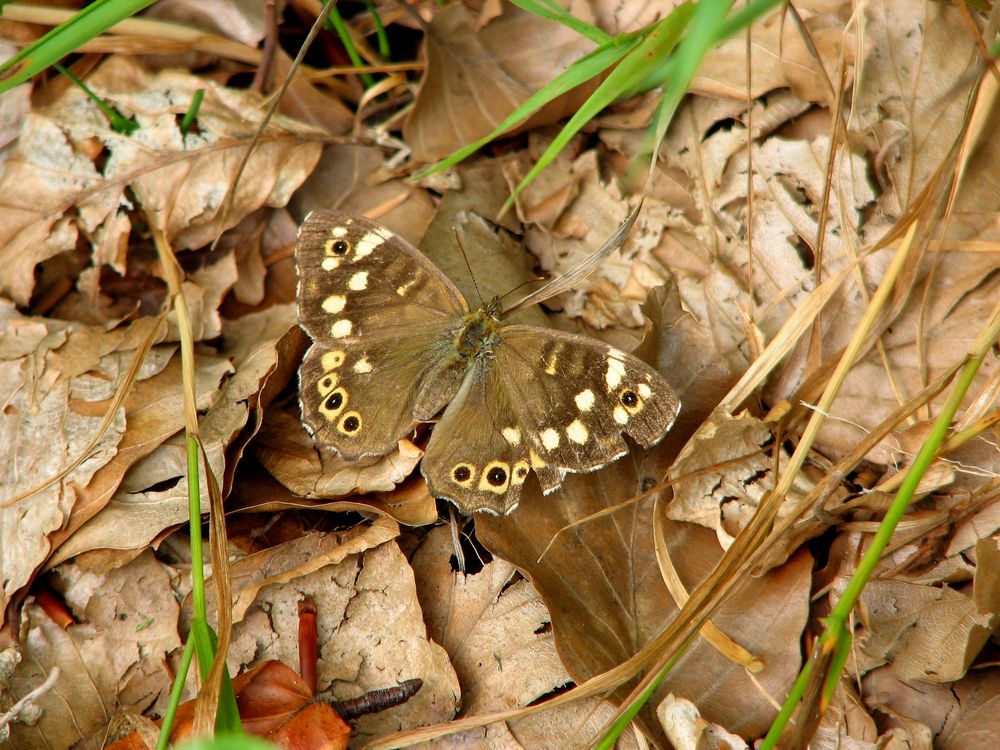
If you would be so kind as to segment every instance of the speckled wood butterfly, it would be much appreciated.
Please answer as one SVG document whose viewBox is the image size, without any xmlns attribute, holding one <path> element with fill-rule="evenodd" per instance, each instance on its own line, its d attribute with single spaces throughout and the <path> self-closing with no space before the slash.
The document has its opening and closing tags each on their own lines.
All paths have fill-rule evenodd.
<svg viewBox="0 0 1000 750">
<path fill-rule="evenodd" d="M 300 397 L 303 421 L 317 442 L 348 459 L 388 454 L 401 438 L 411 432 L 414 421 L 437 421 L 420 467 L 433 495 L 451 500 L 463 511 L 509 512 L 517 505 L 524 483 L 533 471 L 545 493 L 558 489 L 566 472 L 592 471 L 626 454 L 625 432 L 644 446 L 657 442 L 672 425 L 680 405 L 675 393 L 657 372 L 633 356 L 586 337 L 533 326 L 503 324 L 504 317 L 527 302 L 546 298 L 545 287 L 505 311 L 498 297 L 473 311 L 455 285 L 410 243 L 368 220 L 333 209 L 311 213 L 300 228 L 297 252 L 299 322 L 313 341 L 300 367 Z"/>
</svg>

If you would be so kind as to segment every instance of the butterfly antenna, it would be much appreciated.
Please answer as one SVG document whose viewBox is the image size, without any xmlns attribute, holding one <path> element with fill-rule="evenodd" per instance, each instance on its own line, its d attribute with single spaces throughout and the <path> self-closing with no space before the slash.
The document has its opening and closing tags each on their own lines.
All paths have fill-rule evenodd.
<svg viewBox="0 0 1000 750">
<path fill-rule="evenodd" d="M 457 227 L 452 226 L 452 230 L 454 234 L 456 242 L 461 252 L 464 261 L 466 265 L 481 305 L 485 304 L 480 290 L 476 281 L 476 278 L 470 263 L 462 241 L 460 233 Z"/>
<path fill-rule="evenodd" d="M 502 300 L 516 292 L 527 285 L 539 282 L 546 281 L 546 277 L 537 275 L 533 278 L 522 282 L 501 296 L 500 299 Z"/>
</svg>

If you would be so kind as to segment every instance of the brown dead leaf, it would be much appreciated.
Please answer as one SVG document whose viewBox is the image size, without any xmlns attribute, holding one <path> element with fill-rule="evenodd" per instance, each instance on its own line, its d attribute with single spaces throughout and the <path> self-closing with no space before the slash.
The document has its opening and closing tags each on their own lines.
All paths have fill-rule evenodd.
<svg viewBox="0 0 1000 750">
<path fill-rule="evenodd" d="M 336 700 L 355 698 L 369 690 L 390 687 L 406 679 L 422 678 L 424 687 L 404 705 L 358 719 L 353 741 L 363 743 L 366 739 L 400 729 L 450 720 L 459 704 L 459 684 L 444 650 L 428 638 L 416 595 L 413 574 L 404 556 L 393 541 L 362 553 L 351 555 L 338 564 L 328 565 L 283 584 L 273 584 L 262 588 L 243 621 L 235 625 L 229 664 L 277 658 L 287 664 L 298 664 L 298 603 L 305 594 L 316 600 L 319 641 L 321 645 L 318 679 L 320 692 L 329 691 Z"/>
<path fill-rule="evenodd" d="M 550 610 L 561 655 L 571 675 L 578 681 L 615 666 L 636 652 L 665 625 L 677 610 L 657 572 L 650 519 L 653 504 L 648 500 L 628 506 L 611 515 L 579 524 L 558 535 L 539 563 L 539 557 L 561 527 L 627 499 L 642 486 L 643 472 L 636 472 L 635 459 L 624 458 L 597 473 L 568 476 L 561 492 L 543 498 L 529 495 L 510 517 L 476 519 L 480 537 L 492 551 L 527 571 Z M 748 583 L 712 621 L 765 665 L 752 681 L 742 667 L 730 662 L 701 640 L 666 680 L 663 688 L 694 701 L 705 717 L 743 735 L 764 732 L 774 713 L 760 686 L 773 695 L 784 694 L 799 663 L 798 637 L 806 618 L 810 560 L 800 554 L 786 566 Z M 708 572 L 722 552 L 711 533 L 689 525 L 670 524 L 664 534 L 671 544 L 669 552 L 688 591 Z"/>
<path fill-rule="evenodd" d="M 502 560 L 492 560 L 473 576 L 453 571 L 448 558 L 453 548 L 447 527 L 433 529 L 413 557 L 414 574 L 429 634 L 448 651 L 462 687 L 462 714 L 468 716 L 527 705 L 571 681 L 556 652 L 547 610 L 532 586 L 518 576 L 513 566 Z M 597 699 L 589 699 L 507 723 L 493 725 L 438 740 L 434 747 L 448 748 L 487 743 L 491 746 L 518 748 L 580 746 L 597 733 L 611 714 L 611 707 Z M 621 744 L 622 749 L 634 745 L 626 738 Z"/>
<path fill-rule="evenodd" d="M 834 15 L 840 8 L 835 4 L 830 4 L 804 21 L 811 43 L 820 53 L 822 69 L 803 39 L 803 33 L 789 17 L 786 9 L 780 8 L 753 26 L 750 36 L 752 40 L 750 77 L 747 68 L 747 32 L 743 32 L 732 36 L 708 54 L 692 82 L 691 91 L 706 97 L 746 100 L 748 79 L 751 85 L 749 95 L 755 99 L 775 89 L 789 86 L 800 99 L 833 105 L 832 84 L 839 78 L 840 55 L 846 56 L 848 64 L 853 61 L 853 36 L 843 29 L 842 21 Z"/>
<path fill-rule="evenodd" d="M 186 521 L 188 512 L 185 438 L 183 434 L 183 409 L 179 361 L 174 359 L 154 389 L 142 394 L 151 401 L 142 404 L 140 413 L 143 419 L 129 432 L 130 440 L 155 442 L 156 449 L 130 469 L 103 508 L 90 508 L 82 526 L 77 522 L 53 558 L 60 561 L 92 549 L 140 549 L 168 527 Z M 223 340 L 227 347 L 215 355 L 203 351 L 196 359 L 196 389 L 203 414 L 200 420 L 200 434 L 212 469 L 217 477 L 226 477 L 227 450 L 231 443 L 247 425 L 255 399 L 277 364 L 277 344 L 295 320 L 293 306 L 272 307 L 223 325 Z M 205 511 L 208 503 L 207 478 L 202 474 L 201 497 Z M 153 435 L 142 432 L 146 427 Z"/>
<path fill-rule="evenodd" d="M 949 587 L 926 586 L 895 580 L 872 580 L 860 598 L 865 607 L 865 632 L 858 639 L 858 645 L 869 662 L 858 666 L 861 671 L 887 661 L 891 662 L 894 671 L 903 681 L 952 682 L 962 677 L 975 657 L 997 627 L 997 616 L 1000 606 L 996 600 L 997 548 L 996 541 L 987 539 L 978 545 L 985 557 L 978 568 L 972 594 Z"/>
<path fill-rule="evenodd" d="M 0 288 L 22 306 L 28 303 L 33 286 L 35 265 L 63 251 L 74 249 L 79 235 L 93 239 L 93 247 L 111 250 L 95 257 L 96 264 L 111 264 L 120 275 L 126 273 L 119 249 L 130 233 L 130 223 L 118 217 L 127 191 L 139 202 L 149 221 L 161 228 L 175 249 L 200 247 L 262 205 L 282 206 L 319 158 L 319 143 L 310 142 L 316 132 L 288 118 L 276 117 L 251 157 L 225 218 L 220 207 L 260 115 L 259 98 L 251 92 L 226 88 L 178 70 L 150 74 L 126 57 L 111 57 L 86 80 L 95 93 L 126 116 L 134 116 L 141 127 L 128 137 L 112 132 L 95 104 L 77 87 L 68 88 L 48 109 L 37 111 L 26 117 L 14 152 L 7 161 L 0 183 L 6 220 L 0 234 Z M 199 87 L 207 92 L 198 117 L 199 130 L 182 137 L 176 118 L 185 112 Z M 106 159 L 100 172 L 92 161 L 103 149 L 82 149 L 83 144 L 103 144 Z"/>
<path fill-rule="evenodd" d="M 233 563 L 230 570 L 234 600 L 232 611 L 233 623 L 240 622 L 262 588 L 272 584 L 281 584 L 306 575 L 326 565 L 341 563 L 347 556 L 361 553 L 395 538 L 399 532 L 398 524 L 388 519 L 378 517 L 371 526 L 359 526 L 345 533 L 307 533 L 298 538 L 277 546 L 247 556 Z M 213 604 L 209 611 L 217 610 Z"/>
<path fill-rule="evenodd" d="M 526 246 L 537 256 L 542 267 L 557 276 L 590 255 L 624 220 L 632 205 L 614 183 L 606 184 L 601 178 L 597 150 L 590 149 L 571 162 L 565 154 L 561 157 L 568 171 L 553 170 L 543 173 L 537 185 L 527 191 L 518 203 L 519 213 L 525 220 L 537 221 L 544 212 L 552 212 L 551 225 L 526 225 Z M 637 309 L 650 289 L 663 283 L 665 278 L 658 263 L 652 263 L 650 252 L 659 244 L 662 233 L 664 208 L 655 200 L 647 199 L 644 209 L 622 249 L 605 260 L 597 271 L 574 289 L 546 302 L 547 307 L 561 310 L 595 328 L 603 328 L 614 325 L 634 327 L 643 323 Z M 512 186 L 523 176 L 527 162 L 510 164 L 504 171 Z"/>
<path fill-rule="evenodd" d="M 25 658 L 15 671 L 11 683 L 13 695 L 21 696 L 40 683 L 54 667 L 61 672 L 54 689 L 38 702 L 44 713 L 34 726 L 13 725 L 12 734 L 13 745 L 23 749 L 65 747 L 103 732 L 116 709 L 141 710 L 169 690 L 171 676 L 162 666 L 168 652 L 181 646 L 177 630 L 179 608 L 173 593 L 169 571 L 147 551 L 125 566 L 102 576 L 86 573 L 69 564 L 56 570 L 66 585 L 65 598 L 82 621 L 63 631 L 36 605 L 26 607 L 24 650 Z"/>
<path fill-rule="evenodd" d="M 218 34 L 241 42 L 251 47 L 256 47 L 264 38 L 264 20 L 263 7 L 252 3 L 242 3 L 235 0 L 167 0 L 167 2 L 157 3 L 144 14 L 144 18 L 156 18 L 171 21 Z"/>
<path fill-rule="evenodd" d="M 388 492 L 413 472 L 423 452 L 408 440 L 401 440 L 395 451 L 387 456 L 366 458 L 358 461 L 346 461 L 316 446 L 304 428 L 298 416 L 280 412 L 270 412 L 266 419 L 257 438 L 252 445 L 255 455 L 273 476 L 297 495 L 309 498 L 338 498 L 357 493 Z"/>
<path fill-rule="evenodd" d="M 573 62 L 591 51 L 594 45 L 563 25 L 539 17 L 510 4 L 504 6 L 502 14 L 477 31 L 473 13 L 458 3 L 436 12 L 426 35 L 427 69 L 413 110 L 404 128 L 404 136 L 419 161 L 432 161 L 486 135 L 529 96 Z M 594 86 L 581 86 L 549 104 L 520 129 L 554 122 L 573 112 Z M 593 20 L 586 4 L 573 2 L 569 11 L 585 20 Z"/>
<path fill-rule="evenodd" d="M 822 717 L 809 745 L 810 750 L 842 750 L 847 747 L 856 750 L 881 750 L 878 728 L 867 707 L 858 697 L 853 686 L 841 680 L 836 689 L 829 708 Z"/>
<path fill-rule="evenodd" d="M 42 485 L 77 460 L 96 435 L 137 349 L 158 323 L 153 319 L 142 319 L 125 328 L 109 332 L 46 319 L 21 317 L 7 304 L 0 308 L 7 313 L 0 345 L 4 357 L 0 367 L 0 388 L 5 405 L 0 431 L 10 439 L 0 441 L 0 463 L 13 469 L 0 491 L 0 504 Z M 125 430 L 131 412 L 141 411 L 141 399 L 132 399 L 116 414 L 94 448 L 68 476 L 11 506 L 0 508 L 0 577 L 3 581 L 3 605 L 29 581 L 70 527 L 75 528 L 106 501 L 127 469 L 156 446 L 139 434 Z M 140 390 L 145 382 L 161 381 L 174 347 L 170 346 L 152 350 L 138 374 Z"/>
<path fill-rule="evenodd" d="M 852 130 L 868 140 L 884 190 L 878 202 L 888 216 L 900 216 L 926 184 L 959 135 L 966 105 L 966 93 L 974 81 L 964 76 L 977 64 L 978 51 L 957 8 L 919 0 L 879 1 L 866 6 L 862 15 L 859 38 L 866 46 L 858 72 L 850 125 Z"/>
</svg>

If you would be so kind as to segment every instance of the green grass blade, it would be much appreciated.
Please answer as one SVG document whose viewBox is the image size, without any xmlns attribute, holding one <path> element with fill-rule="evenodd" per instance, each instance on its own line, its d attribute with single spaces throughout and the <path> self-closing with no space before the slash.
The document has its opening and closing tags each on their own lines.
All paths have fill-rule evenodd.
<svg viewBox="0 0 1000 750">
<path fill-rule="evenodd" d="M 389 41 L 385 27 L 375 5 L 369 0 L 364 0 L 364 4 L 371 15 L 373 20 L 379 54 L 386 61 L 391 60 L 391 50 Z"/>
<path fill-rule="evenodd" d="M 511 0 L 512 3 L 535 15 L 552 20 L 574 30 L 581 35 L 600 45 L 611 41 L 613 37 L 597 27 L 574 16 L 551 0 Z"/>
<path fill-rule="evenodd" d="M 53 28 L 41 38 L 23 49 L 0 66 L 0 94 L 24 82 L 76 50 L 86 42 L 98 36 L 114 25 L 151 5 L 154 0 L 97 0 L 63 23 Z"/>
<path fill-rule="evenodd" d="M 633 36 L 614 40 L 573 63 L 562 73 L 520 105 L 492 131 L 487 135 L 475 142 L 459 149 L 444 159 L 426 168 L 413 177 L 419 179 L 452 166 L 465 159 L 486 144 L 527 119 L 544 106 L 558 97 L 602 73 L 621 59 L 640 42 Z"/>
<path fill-rule="evenodd" d="M 193 93 L 192 100 L 179 125 L 179 130 L 183 135 L 187 135 L 195 122 L 206 91 L 204 88 L 199 88 Z"/>
<path fill-rule="evenodd" d="M 127 135 L 138 129 L 140 125 L 133 119 L 127 118 L 106 103 L 98 96 L 77 76 L 59 63 L 55 62 L 51 65 L 61 74 L 68 78 L 88 96 L 109 120 L 110 127 L 114 132 Z"/>
<path fill-rule="evenodd" d="M 175 716 L 180 705 L 184 687 L 189 669 L 194 655 L 194 639 L 189 637 L 185 645 L 181 661 L 175 674 L 167 707 L 164 714 L 155 750 L 167 750 Z"/>
<path fill-rule="evenodd" d="M 339 13 L 338 8 L 334 4 L 327 19 L 327 27 L 333 29 L 337 34 L 351 62 L 355 67 L 362 68 L 367 66 L 357 49 L 346 25 Z M 363 72 L 359 74 L 365 88 L 369 88 L 375 84 L 375 79 L 368 73 Z"/>
<path fill-rule="evenodd" d="M 632 91 L 657 68 L 678 43 L 695 9 L 691 3 L 686 3 L 675 8 L 670 15 L 653 26 L 638 45 L 634 47 L 600 85 L 563 128 L 504 204 L 501 212 L 508 210 L 522 190 L 545 168 L 553 161 L 558 153 L 583 126 L 607 106 L 621 97 L 623 93 Z"/>
</svg>

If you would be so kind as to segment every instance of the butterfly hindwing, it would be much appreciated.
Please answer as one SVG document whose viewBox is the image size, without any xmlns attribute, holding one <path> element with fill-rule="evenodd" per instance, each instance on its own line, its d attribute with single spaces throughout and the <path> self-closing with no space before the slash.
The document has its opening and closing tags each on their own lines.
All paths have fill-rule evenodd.
<svg viewBox="0 0 1000 750">
<path fill-rule="evenodd" d="M 657 372 L 637 358 L 589 338 L 533 326 L 501 326 L 490 357 L 476 362 L 436 428 L 421 467 L 433 493 L 454 500 L 464 511 L 482 509 L 506 514 L 517 503 L 529 470 L 535 474 L 544 492 L 556 490 L 566 472 L 591 471 L 617 459 L 628 450 L 621 434 L 625 433 L 644 446 L 657 442 L 672 425 L 680 406 L 672 389 Z"/>
<path fill-rule="evenodd" d="M 448 357 L 455 329 L 468 307 L 455 286 L 412 245 L 371 221 L 339 211 L 314 211 L 301 226 L 296 254 L 299 280 L 297 297 L 300 323 L 313 341 L 300 369 L 300 396 L 303 420 L 317 441 L 348 458 L 387 454 L 410 428 L 422 384 Z"/>
</svg>

